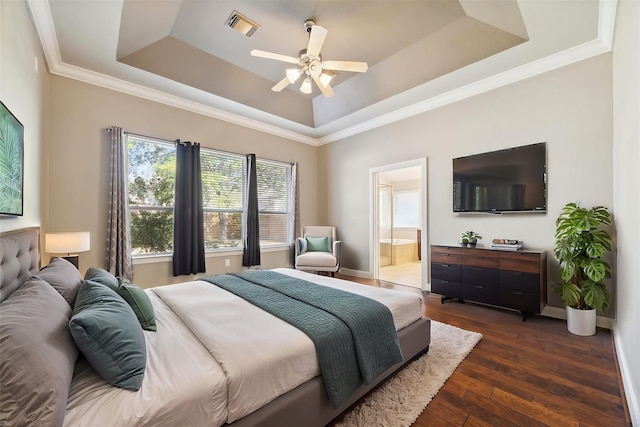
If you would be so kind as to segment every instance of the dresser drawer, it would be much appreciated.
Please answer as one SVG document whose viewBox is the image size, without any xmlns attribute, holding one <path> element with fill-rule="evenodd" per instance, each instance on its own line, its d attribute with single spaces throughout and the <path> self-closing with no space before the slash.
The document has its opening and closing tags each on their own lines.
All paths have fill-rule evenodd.
<svg viewBox="0 0 640 427">
<path fill-rule="evenodd" d="M 529 273 L 525 273 L 517 271 L 507 270 L 500 270 L 499 275 L 499 285 L 500 289 L 506 289 L 516 291 L 534 293 L 539 294 L 540 290 L 540 278 L 539 274 Z"/>
<path fill-rule="evenodd" d="M 496 288 L 498 287 L 498 283 L 499 277 L 498 270 L 493 268 L 475 267 L 464 265 L 462 268 L 462 282 L 465 283 L 489 286 Z"/>
<path fill-rule="evenodd" d="M 499 262 L 498 258 L 485 257 L 467 256 L 463 256 L 463 263 L 465 266 L 469 266 L 489 268 L 498 269 L 499 267 Z"/>
<path fill-rule="evenodd" d="M 463 252 L 462 257 L 462 261 L 463 265 L 468 266 L 491 268 L 498 269 L 499 267 L 499 253 L 491 251 L 485 250 L 472 249 L 468 249 Z"/>
<path fill-rule="evenodd" d="M 462 255 L 461 248 L 449 247 L 441 247 L 431 246 L 431 261 L 437 263 L 460 264 L 462 263 Z"/>
<path fill-rule="evenodd" d="M 540 299 L 538 294 L 509 290 L 499 289 L 499 301 L 498 305 L 530 313 L 540 313 Z"/>
<path fill-rule="evenodd" d="M 471 301 L 483 302 L 484 303 L 496 305 L 498 304 L 498 288 L 482 285 L 475 285 L 464 283 L 463 286 L 463 299 Z"/>
<path fill-rule="evenodd" d="M 433 262 L 431 264 L 431 274 L 432 278 L 434 278 L 451 281 L 460 282 L 462 281 L 462 266 L 458 264 L 439 263 Z"/>
<path fill-rule="evenodd" d="M 431 284 L 431 292 L 452 298 L 462 298 L 462 284 L 459 282 L 445 280 L 439 279 L 432 279 Z"/>
<path fill-rule="evenodd" d="M 540 274 L 540 258 L 538 254 L 530 253 L 521 253 L 515 252 L 511 253 L 506 252 L 500 253 L 499 268 L 502 270 L 508 270 Z"/>
</svg>

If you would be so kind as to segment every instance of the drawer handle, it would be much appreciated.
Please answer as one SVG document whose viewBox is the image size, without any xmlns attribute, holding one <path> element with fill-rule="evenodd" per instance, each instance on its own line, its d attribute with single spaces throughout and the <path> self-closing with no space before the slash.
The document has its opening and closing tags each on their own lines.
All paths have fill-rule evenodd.
<svg viewBox="0 0 640 427">
<path fill-rule="evenodd" d="M 523 292 L 512 292 L 516 295 L 523 295 Z"/>
<path fill-rule="evenodd" d="M 522 276 L 523 273 L 521 272 L 513 272 L 513 275 L 518 276 Z"/>
<path fill-rule="evenodd" d="M 479 289 L 483 289 L 485 287 L 483 286 L 476 285 L 475 288 Z"/>
<path fill-rule="evenodd" d="M 444 256 L 448 256 L 451 254 L 447 253 L 443 253 L 440 255 Z"/>
<path fill-rule="evenodd" d="M 451 266 L 448 264 L 440 264 L 441 266 L 447 268 Z"/>
<path fill-rule="evenodd" d="M 449 281 L 441 280 L 441 283 L 444 284 L 449 284 L 450 282 Z"/>
<path fill-rule="evenodd" d="M 484 269 L 482 268 L 473 268 L 477 271 L 484 271 Z"/>
</svg>

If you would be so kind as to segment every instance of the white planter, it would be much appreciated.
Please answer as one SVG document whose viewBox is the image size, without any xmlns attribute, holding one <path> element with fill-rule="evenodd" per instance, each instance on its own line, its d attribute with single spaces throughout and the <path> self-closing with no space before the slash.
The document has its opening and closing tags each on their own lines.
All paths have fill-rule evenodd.
<svg viewBox="0 0 640 427">
<path fill-rule="evenodd" d="M 570 333 L 582 336 L 590 336 L 595 334 L 596 330 L 596 309 L 584 310 L 579 310 L 566 306 L 567 316 L 567 326 Z"/>
</svg>

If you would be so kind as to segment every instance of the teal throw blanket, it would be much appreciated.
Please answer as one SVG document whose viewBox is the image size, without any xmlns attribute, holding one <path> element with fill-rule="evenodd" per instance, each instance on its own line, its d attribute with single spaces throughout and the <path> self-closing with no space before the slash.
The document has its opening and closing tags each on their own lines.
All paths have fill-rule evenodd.
<svg viewBox="0 0 640 427">
<path fill-rule="evenodd" d="M 296 327 L 309 336 L 314 343 L 327 392 L 333 406 L 338 408 L 362 383 L 367 384 L 391 366 L 403 360 L 391 312 L 385 305 L 369 298 L 316 284 L 268 270 L 252 270 L 232 275 L 211 276 L 203 279 L 239 296 Z"/>
</svg>

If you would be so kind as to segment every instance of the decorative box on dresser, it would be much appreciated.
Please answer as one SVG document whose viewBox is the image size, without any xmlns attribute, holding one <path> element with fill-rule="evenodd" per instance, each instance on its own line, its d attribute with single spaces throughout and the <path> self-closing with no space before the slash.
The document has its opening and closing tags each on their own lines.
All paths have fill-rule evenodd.
<svg viewBox="0 0 640 427">
<path fill-rule="evenodd" d="M 510 251 L 484 248 L 471 248 L 456 246 L 447 246 L 431 245 L 431 292 L 442 295 L 442 302 L 451 299 L 467 300 L 511 309 L 520 311 L 524 320 L 531 314 L 539 314 L 547 303 L 546 268 L 546 252 L 529 250 Z"/>
</svg>

